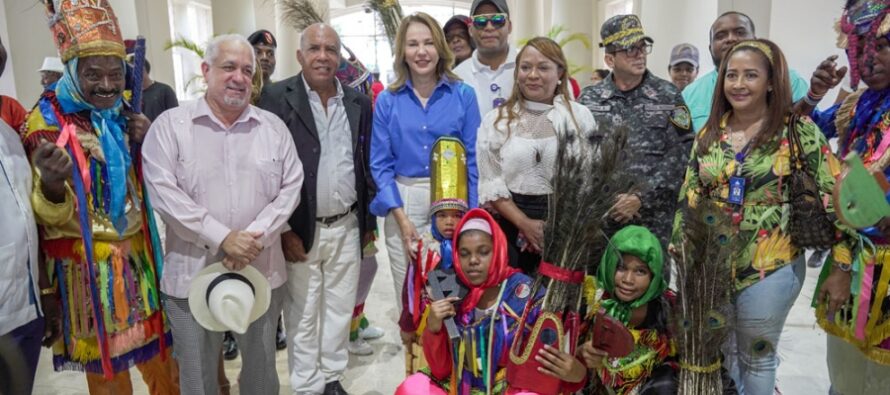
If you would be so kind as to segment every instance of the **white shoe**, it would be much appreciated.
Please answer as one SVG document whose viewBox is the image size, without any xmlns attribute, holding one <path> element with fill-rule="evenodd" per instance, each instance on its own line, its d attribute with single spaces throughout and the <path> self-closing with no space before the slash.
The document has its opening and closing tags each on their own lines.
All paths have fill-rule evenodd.
<svg viewBox="0 0 890 395">
<path fill-rule="evenodd" d="M 360 331 L 360 337 L 365 340 L 372 340 L 380 338 L 384 336 L 385 332 L 382 328 L 374 326 L 369 326 Z"/>
<path fill-rule="evenodd" d="M 372 346 L 368 343 L 360 336 L 356 341 L 350 341 L 347 347 L 349 353 L 361 356 L 365 356 L 372 355 L 374 351 Z"/>
</svg>

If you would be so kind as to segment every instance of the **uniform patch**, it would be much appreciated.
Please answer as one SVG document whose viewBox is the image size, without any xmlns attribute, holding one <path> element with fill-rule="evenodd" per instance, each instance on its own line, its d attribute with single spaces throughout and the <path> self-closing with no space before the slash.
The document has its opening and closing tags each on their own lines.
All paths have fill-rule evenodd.
<svg viewBox="0 0 890 395">
<path fill-rule="evenodd" d="M 611 108 L 611 106 L 607 105 L 589 105 L 588 108 L 590 111 L 599 112 L 609 112 Z"/>
<path fill-rule="evenodd" d="M 524 299 L 528 297 L 530 293 L 530 288 L 531 287 L 526 284 L 519 284 L 515 289 L 514 293 L 517 298 Z"/>
<path fill-rule="evenodd" d="M 677 128 L 687 130 L 691 129 L 691 115 L 688 108 L 684 105 L 682 106 L 677 106 L 672 110 L 670 120 Z"/>
</svg>

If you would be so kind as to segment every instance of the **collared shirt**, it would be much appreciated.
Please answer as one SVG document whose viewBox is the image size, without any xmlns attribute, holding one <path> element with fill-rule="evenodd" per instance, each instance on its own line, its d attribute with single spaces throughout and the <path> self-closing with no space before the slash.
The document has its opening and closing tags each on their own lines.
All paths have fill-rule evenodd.
<svg viewBox="0 0 890 395">
<path fill-rule="evenodd" d="M 32 176 L 30 164 L 22 146 L 19 135 L 4 121 L 0 120 L 0 223 L 2 227 L 0 233 L 0 301 L 0 337 L 37 318 L 38 309 L 35 305 L 39 299 L 34 292 L 38 289 L 38 236 L 35 220 L 30 203 Z"/>
<path fill-rule="evenodd" d="M 495 100 L 507 100 L 511 94 L 514 83 L 515 60 L 517 55 L 515 48 L 510 47 L 505 62 L 495 70 L 479 61 L 479 51 L 475 51 L 470 60 L 462 62 L 454 71 L 463 81 L 471 86 L 475 91 L 481 116 L 485 115 L 493 109 Z"/>
<path fill-rule="evenodd" d="M 318 171 L 317 188 L 317 195 L 316 217 L 327 217 L 345 213 L 356 202 L 358 198 L 355 186 L 355 176 L 353 146 L 351 131 L 343 102 L 344 95 L 341 84 L 335 79 L 337 94 L 333 97 L 329 98 L 326 104 L 322 103 L 320 96 L 308 84 L 304 77 L 302 80 L 308 96 L 321 148 Z"/>
<path fill-rule="evenodd" d="M 196 101 L 164 112 L 152 125 L 143 144 L 143 169 L 152 203 L 167 225 L 165 263 L 160 290 L 176 298 L 186 298 L 192 278 L 206 265 L 222 260 L 225 254 L 221 249 L 222 242 L 231 231 L 263 232 L 259 240 L 265 248 L 251 264 L 265 275 L 274 290 L 286 281 L 285 260 L 280 245 L 280 234 L 284 225 L 298 204 L 303 180 L 302 166 L 289 130 L 276 115 L 249 105 L 233 124 L 227 128 L 211 111 L 204 97 Z"/>
<path fill-rule="evenodd" d="M 706 124 L 710 114 L 714 91 L 716 89 L 717 77 L 717 71 L 713 70 L 708 73 L 699 77 L 685 88 L 682 92 L 683 98 L 691 114 L 694 132 L 700 131 Z M 796 71 L 789 69 L 789 75 L 791 82 L 793 101 L 797 101 L 805 96 L 809 87 L 808 81 L 801 77 Z"/>
<path fill-rule="evenodd" d="M 449 81 L 442 79 L 438 83 L 424 108 L 414 93 L 410 80 L 398 91 L 385 90 L 378 97 L 374 113 L 370 158 L 371 172 L 378 189 L 377 194 L 370 206 L 371 213 L 377 216 L 385 216 L 393 208 L 402 207 L 403 203 L 395 182 L 397 176 L 416 178 L 429 177 L 430 154 L 436 139 L 445 136 L 457 137 L 464 145 L 467 153 L 468 195 L 470 207 L 475 207 L 477 200 L 476 135 L 481 121 L 475 94 L 470 86 L 460 81 Z"/>
</svg>

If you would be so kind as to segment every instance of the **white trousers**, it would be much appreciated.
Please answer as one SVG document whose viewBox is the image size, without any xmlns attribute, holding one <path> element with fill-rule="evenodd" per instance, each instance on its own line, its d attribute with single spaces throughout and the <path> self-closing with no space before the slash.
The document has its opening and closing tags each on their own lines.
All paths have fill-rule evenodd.
<svg viewBox="0 0 890 395">
<path fill-rule="evenodd" d="M 306 262 L 288 263 L 288 292 L 291 299 L 290 306 L 285 308 L 286 328 L 288 339 L 288 357 L 291 384 L 295 394 L 323 394 L 326 383 L 341 380 L 349 359 L 347 348 L 351 318 L 356 299 L 356 293 L 360 271 L 361 245 L 357 215 L 351 214 L 327 226 L 317 221 L 314 242 Z"/>
<path fill-rule="evenodd" d="M 415 227 L 418 235 L 422 235 L 429 230 L 430 222 L 430 187 L 429 178 L 410 178 L 398 177 L 396 182 L 403 204 L 402 208 Z M 396 302 L 400 315 L 402 306 L 401 298 L 409 257 L 406 253 L 401 237 L 401 232 L 394 215 L 391 211 L 385 218 L 384 227 L 385 241 L 390 263 Z"/>
</svg>

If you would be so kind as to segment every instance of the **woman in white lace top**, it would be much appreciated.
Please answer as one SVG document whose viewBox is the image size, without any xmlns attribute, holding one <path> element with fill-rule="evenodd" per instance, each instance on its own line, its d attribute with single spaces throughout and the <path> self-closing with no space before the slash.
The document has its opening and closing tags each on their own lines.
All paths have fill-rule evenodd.
<svg viewBox="0 0 890 395">
<path fill-rule="evenodd" d="M 595 128 L 595 121 L 588 109 L 570 99 L 566 58 L 558 44 L 548 38 L 538 37 L 531 40 L 517 55 L 513 94 L 503 105 L 486 114 L 482 121 L 477 137 L 477 157 L 479 176 L 479 204 L 489 204 L 497 210 L 499 223 L 504 231 L 511 250 L 511 264 L 530 274 L 536 272 L 543 243 L 543 221 L 546 217 L 547 199 L 552 192 L 551 182 L 555 167 L 558 139 L 573 134 L 587 138 Z"/>
</svg>

